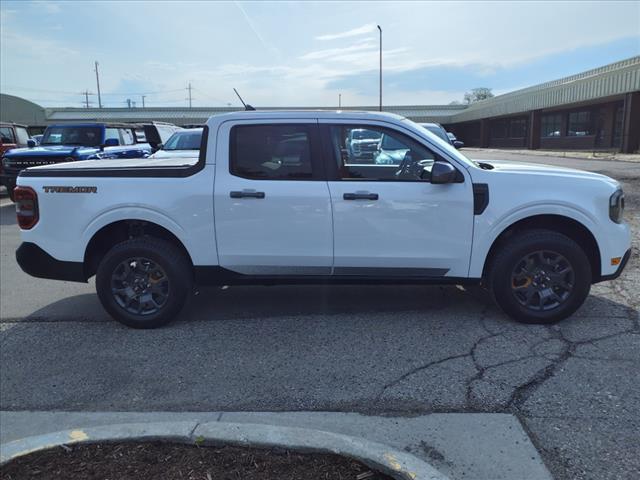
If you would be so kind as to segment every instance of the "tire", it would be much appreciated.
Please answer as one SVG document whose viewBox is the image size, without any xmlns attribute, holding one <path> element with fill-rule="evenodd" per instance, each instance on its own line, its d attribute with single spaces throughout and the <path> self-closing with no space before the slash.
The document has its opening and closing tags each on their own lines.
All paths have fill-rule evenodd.
<svg viewBox="0 0 640 480">
<path fill-rule="evenodd" d="M 193 277 L 191 264 L 184 252 L 174 245 L 164 240 L 146 236 L 128 240 L 118 244 L 109 250 L 99 264 L 96 275 L 96 290 L 103 307 L 116 320 L 132 328 L 145 329 L 158 328 L 170 322 L 179 314 L 192 290 Z"/>
<path fill-rule="evenodd" d="M 498 246 L 498 251 L 492 260 L 488 270 L 488 285 L 495 301 L 502 310 L 515 320 L 522 323 L 549 324 L 559 321 L 570 316 L 582 305 L 589 293 L 592 280 L 591 265 L 584 251 L 575 241 L 564 235 L 554 231 L 539 229 L 532 229 L 515 234 Z"/>
</svg>

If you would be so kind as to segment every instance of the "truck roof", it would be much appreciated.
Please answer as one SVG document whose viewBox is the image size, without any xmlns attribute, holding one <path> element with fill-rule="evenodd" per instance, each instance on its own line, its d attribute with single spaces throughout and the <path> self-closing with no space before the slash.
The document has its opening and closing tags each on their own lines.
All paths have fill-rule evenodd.
<svg viewBox="0 0 640 480">
<path fill-rule="evenodd" d="M 330 110 L 255 110 L 253 111 L 241 111 L 222 114 L 211 117 L 207 122 L 208 126 L 230 120 L 234 120 L 251 119 L 251 120 L 268 118 L 271 119 L 304 119 L 329 118 L 334 119 L 338 118 L 348 120 L 377 120 L 399 122 L 406 118 L 399 115 L 385 112 Z"/>
<path fill-rule="evenodd" d="M 51 124 L 47 127 L 57 127 L 55 128 L 64 127 L 95 127 L 118 128 L 141 128 L 144 124 L 130 123 L 125 123 L 103 122 L 70 122 L 66 123 L 61 123 Z"/>
</svg>

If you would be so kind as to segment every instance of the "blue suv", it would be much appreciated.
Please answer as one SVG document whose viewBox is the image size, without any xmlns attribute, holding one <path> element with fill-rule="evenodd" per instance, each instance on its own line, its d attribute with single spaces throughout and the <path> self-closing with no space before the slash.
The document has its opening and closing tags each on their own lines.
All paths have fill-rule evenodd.
<svg viewBox="0 0 640 480">
<path fill-rule="evenodd" d="M 6 186 L 10 197 L 13 201 L 13 190 L 16 184 L 16 179 L 21 170 L 29 167 L 57 163 L 96 159 L 147 158 L 152 152 L 152 147 L 147 143 L 138 143 L 136 131 L 142 128 L 135 125 L 125 124 L 86 123 L 88 124 L 70 124 L 50 125 L 45 131 L 38 147 L 34 141 L 30 139 L 28 148 L 18 148 L 7 151 L 2 159 L 2 173 L 0 177 L 0 183 Z"/>
</svg>

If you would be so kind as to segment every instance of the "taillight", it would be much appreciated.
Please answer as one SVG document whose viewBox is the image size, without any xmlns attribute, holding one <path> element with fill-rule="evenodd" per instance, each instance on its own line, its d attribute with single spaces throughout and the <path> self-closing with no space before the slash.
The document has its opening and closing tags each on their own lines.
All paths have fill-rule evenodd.
<svg viewBox="0 0 640 480">
<path fill-rule="evenodd" d="M 27 230 L 36 225 L 39 219 L 38 212 L 37 193 L 30 187 L 17 186 L 14 190 L 14 199 L 16 207 L 17 220 L 21 229 Z"/>
</svg>

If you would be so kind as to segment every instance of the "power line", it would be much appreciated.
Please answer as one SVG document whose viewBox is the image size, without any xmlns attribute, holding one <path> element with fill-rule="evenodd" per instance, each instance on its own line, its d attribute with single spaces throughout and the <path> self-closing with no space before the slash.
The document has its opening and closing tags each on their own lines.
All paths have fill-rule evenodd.
<svg viewBox="0 0 640 480">
<path fill-rule="evenodd" d="M 179 88 L 177 89 L 163 90 L 159 91 L 145 92 L 134 92 L 112 93 L 107 93 L 101 92 L 101 96 L 128 96 L 153 95 L 165 93 L 171 93 L 184 91 L 184 88 Z M 77 95 L 77 91 L 65 91 L 57 90 L 41 89 L 37 89 L 19 86 L 3 85 L 3 90 L 9 89 L 19 91 L 29 91 L 41 93 L 54 93 L 72 95 Z"/>
<path fill-rule="evenodd" d="M 194 91 L 196 91 L 200 94 L 204 96 L 209 99 L 219 103 L 224 104 L 226 105 L 228 102 L 220 100 L 220 99 L 213 97 L 206 93 L 202 90 L 198 88 L 194 87 L 192 87 Z"/>
<path fill-rule="evenodd" d="M 87 90 L 83 91 L 85 92 L 81 92 L 85 95 L 85 108 L 89 108 L 91 102 L 89 100 L 89 95 L 95 95 Z"/>
</svg>

